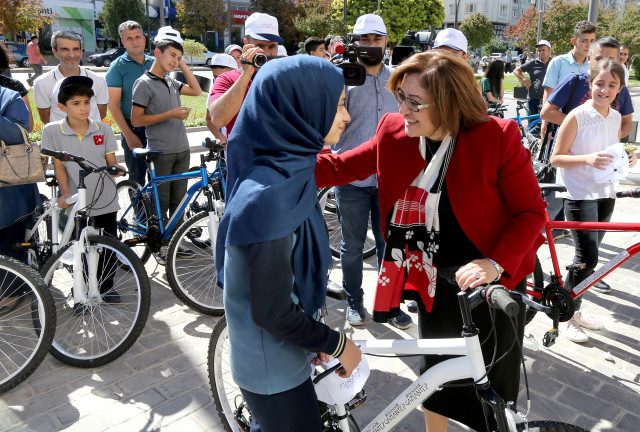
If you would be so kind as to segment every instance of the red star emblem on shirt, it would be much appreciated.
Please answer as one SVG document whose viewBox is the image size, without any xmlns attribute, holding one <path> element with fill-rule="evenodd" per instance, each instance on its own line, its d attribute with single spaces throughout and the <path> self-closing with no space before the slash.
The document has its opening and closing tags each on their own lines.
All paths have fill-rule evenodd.
<svg viewBox="0 0 640 432">
<path fill-rule="evenodd" d="M 102 135 L 97 135 L 93 136 L 93 137 L 95 145 L 102 145 L 104 142 L 104 136 Z"/>
</svg>

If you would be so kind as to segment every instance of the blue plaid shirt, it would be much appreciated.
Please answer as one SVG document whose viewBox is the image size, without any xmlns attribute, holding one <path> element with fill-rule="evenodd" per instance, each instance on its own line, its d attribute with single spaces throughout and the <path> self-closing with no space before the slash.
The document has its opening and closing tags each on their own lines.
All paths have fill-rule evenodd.
<svg viewBox="0 0 640 432">
<path fill-rule="evenodd" d="M 382 117 L 389 112 L 398 112 L 398 103 L 392 93 L 385 88 L 393 69 L 383 64 L 381 69 L 376 76 L 367 73 L 365 83 L 361 86 L 353 86 L 347 87 L 345 105 L 351 117 L 351 122 L 347 126 L 339 142 L 331 147 L 334 153 L 341 153 L 353 149 L 366 142 L 375 135 L 377 126 Z M 362 181 L 354 181 L 352 185 L 362 187 L 377 186 L 377 176 L 373 175 Z"/>
</svg>

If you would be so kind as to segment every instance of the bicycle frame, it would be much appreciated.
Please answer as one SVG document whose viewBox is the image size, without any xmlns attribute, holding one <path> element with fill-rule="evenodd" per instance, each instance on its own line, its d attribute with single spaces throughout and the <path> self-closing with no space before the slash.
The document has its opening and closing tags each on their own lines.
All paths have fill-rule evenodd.
<svg viewBox="0 0 640 432">
<path fill-rule="evenodd" d="M 600 222 L 551 221 L 546 214 L 547 220 L 545 226 L 545 230 L 554 270 L 552 277 L 557 284 L 563 287 L 562 273 L 559 264 L 555 247 L 555 243 L 552 237 L 552 230 L 558 229 L 577 230 L 620 231 L 633 231 L 640 232 L 640 223 Z M 582 282 L 574 287 L 570 292 L 573 299 L 577 298 L 586 292 L 589 288 L 609 274 L 633 256 L 640 252 L 640 241 L 617 254 Z M 542 298 L 542 293 L 527 288 L 527 293 L 536 298 Z"/>
</svg>

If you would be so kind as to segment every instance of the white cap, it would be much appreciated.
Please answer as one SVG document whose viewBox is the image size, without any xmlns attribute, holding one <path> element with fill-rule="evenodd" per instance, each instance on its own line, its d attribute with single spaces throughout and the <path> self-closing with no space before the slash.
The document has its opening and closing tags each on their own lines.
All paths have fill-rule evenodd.
<svg viewBox="0 0 640 432">
<path fill-rule="evenodd" d="M 278 27 L 278 22 L 276 18 L 267 14 L 255 12 L 248 17 L 245 22 L 245 34 L 255 39 L 282 43 L 284 40 L 279 36 Z"/>
<path fill-rule="evenodd" d="M 358 18 L 354 26 L 353 33 L 361 35 L 368 34 L 372 34 L 387 35 L 387 30 L 383 20 L 380 16 L 373 14 L 366 14 L 359 17 Z"/>
<path fill-rule="evenodd" d="M 536 48 L 540 46 L 546 46 L 550 48 L 551 48 L 551 45 L 549 41 L 545 40 L 540 40 L 535 46 Z"/>
<path fill-rule="evenodd" d="M 230 44 L 232 45 L 228 45 L 225 49 L 225 54 L 229 54 L 233 51 L 238 50 L 242 53 L 243 52 L 243 48 L 240 46 L 236 44 Z"/>
<path fill-rule="evenodd" d="M 438 33 L 434 42 L 434 49 L 439 47 L 446 46 L 456 50 L 466 52 L 468 47 L 468 43 L 466 38 L 462 32 L 456 29 L 452 28 L 449 28 L 442 30 Z"/>
<path fill-rule="evenodd" d="M 228 67 L 233 69 L 237 69 L 238 67 L 236 60 L 231 56 L 227 54 L 216 54 L 211 58 L 210 67 L 219 66 L 224 67 Z"/>
<path fill-rule="evenodd" d="M 180 32 L 174 29 L 170 26 L 166 26 L 160 28 L 157 35 L 154 39 L 155 43 L 162 40 L 171 40 L 181 44 L 183 43 L 183 39 L 181 37 Z"/>
<path fill-rule="evenodd" d="M 277 55 L 280 56 L 288 56 L 286 49 L 283 45 L 279 45 L 278 48 Z"/>
</svg>

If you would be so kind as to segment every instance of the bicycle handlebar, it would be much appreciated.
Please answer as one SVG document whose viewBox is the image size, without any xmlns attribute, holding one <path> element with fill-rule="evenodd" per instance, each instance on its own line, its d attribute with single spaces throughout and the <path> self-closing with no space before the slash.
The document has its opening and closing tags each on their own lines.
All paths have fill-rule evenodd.
<svg viewBox="0 0 640 432">
<path fill-rule="evenodd" d="M 41 150 L 41 155 L 48 156 L 60 160 L 62 163 L 69 160 L 75 162 L 83 162 L 84 158 L 73 155 L 66 152 L 61 152 L 43 148 Z"/>
<path fill-rule="evenodd" d="M 640 198 L 640 188 L 634 188 L 627 191 L 617 192 L 616 195 L 617 198 L 629 198 L 627 197 L 634 198 Z"/>
<path fill-rule="evenodd" d="M 128 174 L 128 171 L 125 170 L 116 166 L 105 166 L 97 168 L 89 165 L 85 162 L 85 158 L 71 154 L 66 152 L 56 151 L 48 149 L 41 149 L 41 155 L 51 157 L 59 160 L 62 162 L 71 161 L 77 163 L 80 167 L 86 171 L 91 173 L 95 173 L 103 171 L 109 171 L 110 174 L 114 175 L 119 173 Z"/>
<path fill-rule="evenodd" d="M 202 146 L 210 150 L 219 151 L 220 151 L 224 150 L 225 146 L 225 144 L 220 142 L 219 140 L 213 140 L 209 137 L 206 137 L 204 141 L 202 142 Z"/>
</svg>

